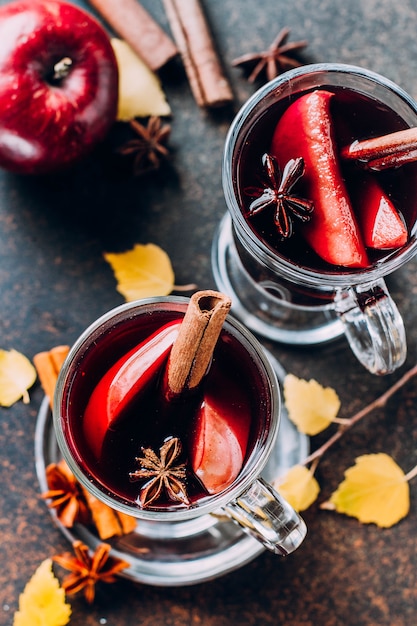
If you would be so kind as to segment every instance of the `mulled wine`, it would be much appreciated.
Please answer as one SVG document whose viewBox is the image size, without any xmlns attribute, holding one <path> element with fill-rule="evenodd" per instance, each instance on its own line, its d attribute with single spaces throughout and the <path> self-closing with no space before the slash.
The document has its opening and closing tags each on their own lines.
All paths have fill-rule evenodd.
<svg viewBox="0 0 417 626">
<path fill-rule="evenodd" d="M 85 426 L 88 412 L 93 414 L 96 397 L 99 412 L 96 417 L 100 421 L 100 413 L 104 404 L 95 390 L 113 367 L 134 352 L 137 345 L 145 345 L 150 337 L 160 337 L 161 328 L 170 332 L 170 323 L 176 328 L 175 320 L 182 320 L 185 306 L 167 306 L 142 313 L 116 317 L 111 324 L 98 330 L 89 347 L 70 368 L 60 402 L 61 424 L 71 455 L 84 474 L 104 492 L 123 505 L 142 507 L 143 503 L 141 495 L 155 476 L 155 463 L 170 463 L 173 479 L 170 485 L 153 483 L 148 494 L 152 498 L 159 486 L 158 497 L 148 503 L 147 510 L 164 511 L 195 507 L 212 496 L 190 462 L 205 451 L 196 452 L 196 417 L 204 402 L 219 414 L 248 416 L 248 431 L 246 435 L 239 428 L 232 425 L 237 441 L 245 448 L 243 461 L 244 465 L 256 448 L 262 446 L 270 428 L 272 407 L 268 374 L 251 348 L 230 323 L 225 324 L 218 340 L 209 370 L 197 391 L 168 402 L 163 394 L 164 374 L 169 350 L 160 350 L 159 360 L 143 389 L 120 410 L 116 418 L 94 437 L 94 431 Z M 186 488 L 186 503 L 179 494 L 178 499 L 170 497 L 170 486 L 176 491 Z M 220 475 L 225 459 L 217 459 Z M 176 441 L 179 445 L 172 457 Z"/>
<path fill-rule="evenodd" d="M 365 241 L 366 261 L 350 266 L 330 262 L 317 253 L 303 232 L 311 225 L 293 218 L 293 235 L 287 238 L 280 236 L 274 223 L 274 205 L 250 216 L 254 188 L 261 190 L 268 186 L 262 161 L 263 154 L 274 154 L 282 172 L 287 160 L 288 149 L 279 139 L 285 138 L 286 143 L 294 141 L 297 146 L 294 151 L 310 140 L 308 136 L 303 137 L 302 120 L 292 119 L 293 124 L 275 141 L 274 134 L 280 121 L 297 100 L 309 93 L 331 93 L 330 112 L 331 132 L 334 136 L 336 153 L 354 141 L 383 135 L 407 128 L 409 124 L 394 110 L 371 96 L 344 86 L 323 84 L 319 87 L 294 93 L 276 102 L 255 119 L 252 125 L 247 125 L 245 135 L 239 138 L 238 147 L 235 151 L 233 165 L 235 176 L 233 180 L 234 192 L 248 226 L 273 253 L 299 267 L 323 274 L 334 273 L 341 274 L 362 271 L 379 265 L 388 258 L 396 257 L 408 242 L 414 229 L 417 216 L 417 167 L 415 163 L 377 172 L 366 172 L 361 164 L 339 159 L 341 177 L 352 206 L 359 231 L 369 227 L 361 225 L 361 198 L 365 195 L 369 177 L 376 181 L 393 205 L 406 226 L 407 239 L 400 247 L 381 249 L 368 247 L 365 232 L 358 235 Z M 294 186 L 292 193 L 308 200 L 310 189 L 302 176 Z M 323 231 L 313 234 L 317 238 L 322 237 Z M 313 208 L 311 223 L 315 220 Z"/>
</svg>

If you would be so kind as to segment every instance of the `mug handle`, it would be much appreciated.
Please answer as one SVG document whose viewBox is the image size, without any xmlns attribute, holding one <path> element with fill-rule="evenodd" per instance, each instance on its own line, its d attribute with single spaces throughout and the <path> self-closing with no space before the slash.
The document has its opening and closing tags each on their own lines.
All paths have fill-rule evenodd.
<svg viewBox="0 0 417 626">
<path fill-rule="evenodd" d="M 235 499 L 223 507 L 225 511 L 232 520 L 240 525 L 247 533 L 252 535 L 268 549 L 277 554 L 285 556 L 297 549 L 306 536 L 307 529 L 303 520 L 288 503 L 285 499 L 280 496 L 271 485 L 265 482 L 261 477 L 254 481 L 249 488 Z"/>
<path fill-rule="evenodd" d="M 392 373 L 404 363 L 407 353 L 406 339 L 404 323 L 395 303 L 389 294 L 384 280 L 380 279 L 372 284 L 362 285 L 339 291 L 335 298 L 335 310 L 343 324 L 346 337 L 353 352 L 357 358 L 371 373 L 381 375 Z"/>
</svg>

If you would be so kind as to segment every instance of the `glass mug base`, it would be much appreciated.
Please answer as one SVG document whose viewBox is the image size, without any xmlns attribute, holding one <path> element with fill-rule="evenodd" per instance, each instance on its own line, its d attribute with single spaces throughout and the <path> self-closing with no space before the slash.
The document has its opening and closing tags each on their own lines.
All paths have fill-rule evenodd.
<svg viewBox="0 0 417 626">
<path fill-rule="evenodd" d="M 271 281 L 255 282 L 245 269 L 240 259 L 234 242 L 231 217 L 228 212 L 222 219 L 213 240 L 211 256 L 212 270 L 217 288 L 231 297 L 233 314 L 253 332 L 268 339 L 282 343 L 296 345 L 313 345 L 325 343 L 336 339 L 344 334 L 343 324 L 335 313 L 333 303 L 319 306 L 299 306 L 286 301 L 283 289 Z"/>
</svg>

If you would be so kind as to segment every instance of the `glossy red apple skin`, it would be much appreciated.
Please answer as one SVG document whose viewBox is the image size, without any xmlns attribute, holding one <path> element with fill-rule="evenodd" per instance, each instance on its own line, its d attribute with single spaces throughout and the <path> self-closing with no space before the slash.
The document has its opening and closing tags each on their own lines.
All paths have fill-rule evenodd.
<svg viewBox="0 0 417 626">
<path fill-rule="evenodd" d="M 21 174 L 42 174 L 64 168 L 86 156 L 97 143 L 103 140 L 116 119 L 118 95 L 118 66 L 108 35 L 100 24 L 86 12 L 71 4 L 54 0 L 18 0 L 0 7 L 0 167 Z M 64 58 L 71 59 L 71 64 L 67 77 L 53 81 L 54 66 Z"/>
</svg>

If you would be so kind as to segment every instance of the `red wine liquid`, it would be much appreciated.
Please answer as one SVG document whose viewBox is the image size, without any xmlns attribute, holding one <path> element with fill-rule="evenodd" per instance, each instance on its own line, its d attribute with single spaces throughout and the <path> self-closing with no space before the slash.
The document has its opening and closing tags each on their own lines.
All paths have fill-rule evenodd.
<svg viewBox="0 0 417 626">
<path fill-rule="evenodd" d="M 325 90 L 335 92 L 330 111 L 334 122 L 335 136 L 339 148 L 348 145 L 354 141 L 373 137 L 404 129 L 409 126 L 393 110 L 367 96 L 349 89 L 326 86 Z M 243 212 L 246 217 L 252 198 L 243 191 L 250 186 L 259 187 L 265 176 L 262 170 L 261 157 L 265 152 L 269 152 L 273 133 L 279 119 L 285 110 L 295 99 L 280 101 L 259 119 L 241 142 L 241 148 L 236 158 L 236 169 L 235 192 Z M 285 240 L 281 239 L 274 226 L 272 217 L 273 209 L 246 218 L 248 225 L 273 252 L 299 266 L 316 271 L 330 273 L 334 272 L 341 273 L 359 271 L 353 268 L 343 268 L 329 264 L 318 256 L 302 238 L 296 218 L 293 237 Z M 392 200 L 395 207 L 405 220 L 410 234 L 417 219 L 417 164 L 413 163 L 375 174 L 384 190 Z M 362 181 L 360 166 L 342 161 L 342 173 L 354 209 L 356 194 L 360 193 Z M 389 256 L 398 254 L 398 251 L 378 251 L 367 249 L 368 255 L 372 267 Z M 301 179 L 294 188 L 294 193 L 304 198 Z"/>
<path fill-rule="evenodd" d="M 101 485 L 102 489 L 123 502 L 131 504 L 136 503 L 141 487 L 150 479 L 131 480 L 129 474 L 140 468 L 135 458 L 143 455 L 142 448 L 150 447 L 158 454 L 161 446 L 168 437 L 179 437 L 183 447 L 181 456 L 176 459 L 175 464 L 185 463 L 187 468 L 186 488 L 191 505 L 209 496 L 189 466 L 187 450 L 192 433 L 192 419 L 201 399 L 202 390 L 181 400 L 168 405 L 162 401 L 160 391 L 160 377 L 154 381 L 117 422 L 114 429 L 106 435 L 100 460 L 95 459 L 83 434 L 82 422 L 84 410 L 94 387 L 109 367 L 128 351 L 170 320 L 180 318 L 181 314 L 174 311 L 153 313 L 126 320 L 103 336 L 75 367 L 71 385 L 67 385 L 67 393 L 62 405 L 67 438 L 73 454 L 85 472 Z M 212 364 L 204 382 L 208 386 L 219 381 L 227 388 L 237 383 L 245 392 L 246 401 L 253 417 L 247 452 L 247 457 L 268 430 L 271 412 L 271 407 L 266 376 L 256 365 L 252 357 L 233 334 L 223 329 L 214 353 Z M 163 494 L 152 504 L 151 509 L 174 509 L 182 504 L 173 502 Z M 227 393 L 220 396 L 226 403 L 233 403 L 233 396 Z"/>
</svg>

